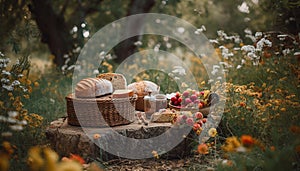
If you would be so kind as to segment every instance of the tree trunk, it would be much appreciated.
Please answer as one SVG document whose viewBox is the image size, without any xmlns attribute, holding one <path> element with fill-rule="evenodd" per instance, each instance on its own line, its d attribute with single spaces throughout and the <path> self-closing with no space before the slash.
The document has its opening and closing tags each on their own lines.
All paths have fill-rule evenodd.
<svg viewBox="0 0 300 171">
<path fill-rule="evenodd" d="M 136 36 L 129 38 L 120 43 L 114 50 L 117 57 L 116 59 L 115 59 L 117 63 L 120 63 L 135 52 L 136 51 L 136 47 L 134 44 L 134 42 L 138 41 L 140 36 Z M 149 12 L 154 5 L 155 4 L 155 0 L 131 0 L 131 2 L 129 6 L 129 11 L 128 9 L 127 16 L 128 16 L 141 13 L 145 13 Z M 136 21 L 130 22 L 127 26 L 124 31 L 125 33 L 128 32 L 140 33 L 142 29 L 143 25 L 143 18 L 141 18 Z"/>
<path fill-rule="evenodd" d="M 124 147 L 118 135 L 125 136 L 134 139 L 147 139 L 156 137 L 162 134 L 166 137 L 165 145 L 170 144 L 169 138 L 175 136 L 179 136 L 182 134 L 181 129 L 173 128 L 171 132 L 172 123 L 151 123 L 147 126 L 134 123 L 126 125 L 111 127 L 113 130 L 106 128 L 85 128 L 84 131 L 81 127 L 68 125 L 67 120 L 61 118 L 50 123 L 46 131 L 46 135 L 53 149 L 61 156 L 68 156 L 71 154 L 77 154 L 87 160 L 92 160 L 99 159 L 103 161 L 108 161 L 114 159 L 120 159 L 120 157 L 110 153 L 100 148 L 102 146 L 108 145 L 114 147 L 114 152 L 119 150 L 124 152 Z M 136 149 L 131 153 L 140 152 L 139 148 L 141 145 L 145 146 L 149 146 L 149 153 L 153 150 L 160 150 L 166 152 L 159 157 L 161 158 L 176 159 L 186 157 L 192 155 L 193 144 L 194 142 L 193 135 L 190 133 L 175 147 L 169 151 L 164 151 L 164 149 L 151 149 L 153 148 L 152 144 L 140 144 L 140 140 L 129 145 L 130 149 Z M 96 134 L 100 135 L 99 139 L 91 139 L 88 137 Z"/>
<path fill-rule="evenodd" d="M 63 55 L 68 53 L 69 51 L 72 47 L 71 40 L 71 36 L 65 22 L 64 17 L 63 15 L 59 15 L 59 14 L 55 12 L 51 4 L 51 1 L 47 0 L 32 0 L 32 6 L 30 6 L 30 11 L 34 14 L 35 20 L 41 32 L 42 36 L 42 42 L 47 44 L 51 53 L 55 56 L 54 61 L 55 64 L 60 67 L 64 64 Z"/>
</svg>

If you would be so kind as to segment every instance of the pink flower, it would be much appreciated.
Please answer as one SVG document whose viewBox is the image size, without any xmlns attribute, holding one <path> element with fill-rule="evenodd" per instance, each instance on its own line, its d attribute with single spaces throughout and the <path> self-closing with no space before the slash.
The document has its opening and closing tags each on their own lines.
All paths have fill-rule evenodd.
<svg viewBox="0 0 300 171">
<path fill-rule="evenodd" d="M 177 117 L 176 119 L 176 123 L 180 124 L 184 123 L 184 121 L 182 117 Z"/>
<path fill-rule="evenodd" d="M 197 100 L 197 96 L 196 95 L 193 95 L 190 97 L 191 101 L 195 102 L 193 101 Z"/>
<path fill-rule="evenodd" d="M 188 97 L 189 96 L 189 92 L 188 91 L 184 91 L 182 95 L 185 97 Z"/>
<path fill-rule="evenodd" d="M 187 117 L 186 115 L 182 115 L 181 117 L 184 121 L 185 119 L 186 121 Z"/>
<path fill-rule="evenodd" d="M 200 119 L 204 118 L 203 117 L 203 114 L 200 112 L 196 112 L 195 114 L 195 118 Z"/>
<path fill-rule="evenodd" d="M 194 124 L 193 118 L 187 118 L 186 120 L 186 124 L 190 126 L 193 126 Z"/>
<path fill-rule="evenodd" d="M 199 101 L 198 99 L 194 101 L 194 104 L 198 105 L 200 103 L 200 99 Z"/>
<path fill-rule="evenodd" d="M 192 102 L 193 101 L 189 98 L 186 98 L 185 100 L 185 104 L 188 104 Z"/>
</svg>

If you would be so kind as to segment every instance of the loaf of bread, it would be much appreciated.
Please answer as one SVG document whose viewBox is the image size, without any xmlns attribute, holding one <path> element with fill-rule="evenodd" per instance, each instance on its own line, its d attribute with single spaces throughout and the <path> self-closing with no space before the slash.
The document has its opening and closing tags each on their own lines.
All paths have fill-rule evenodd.
<svg viewBox="0 0 300 171">
<path fill-rule="evenodd" d="M 75 90 L 75 96 L 79 98 L 94 98 L 96 97 L 105 95 L 110 94 L 113 92 L 113 87 L 111 82 L 105 79 L 93 78 L 87 78 L 82 80 L 78 83 L 77 84 Z"/>
<path fill-rule="evenodd" d="M 123 98 L 132 97 L 134 94 L 133 90 L 123 89 L 119 89 L 121 90 L 115 90 L 112 95 L 113 98 Z"/>
<path fill-rule="evenodd" d="M 126 89 L 127 85 L 126 79 L 125 78 L 122 74 L 114 73 L 102 73 L 104 74 L 100 74 L 96 77 L 98 78 L 105 79 L 111 82 L 113 86 L 113 91 L 121 89 Z"/>
<path fill-rule="evenodd" d="M 138 81 L 140 82 L 135 82 L 128 85 L 128 89 L 133 90 L 135 94 L 137 94 L 139 96 L 143 96 L 148 95 L 149 91 L 150 92 L 153 94 L 158 94 L 160 89 L 160 87 L 156 84 L 150 81 Z"/>
</svg>

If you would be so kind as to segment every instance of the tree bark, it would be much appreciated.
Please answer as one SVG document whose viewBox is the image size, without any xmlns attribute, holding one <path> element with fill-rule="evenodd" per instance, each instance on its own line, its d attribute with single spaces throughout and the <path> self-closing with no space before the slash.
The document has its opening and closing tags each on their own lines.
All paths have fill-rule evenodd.
<svg viewBox="0 0 300 171">
<path fill-rule="evenodd" d="M 140 36 L 135 36 L 130 38 L 129 38 L 120 43 L 119 45 L 114 48 L 114 51 L 117 57 L 115 60 L 118 63 L 120 63 L 135 52 L 136 51 L 136 47 L 133 43 L 139 40 Z M 155 0 L 131 0 L 130 4 L 129 5 L 129 9 L 127 13 L 127 16 L 143 13 L 148 13 L 154 5 L 155 4 Z M 137 21 L 134 21 L 134 22 L 127 25 L 126 30 L 124 30 L 125 33 L 128 32 L 140 33 L 143 27 L 143 18 L 141 18 Z"/>
<path fill-rule="evenodd" d="M 171 142 L 168 137 L 179 136 L 182 134 L 181 129 L 173 128 L 173 131 L 167 132 L 173 127 L 171 123 L 151 123 L 147 126 L 141 125 L 134 123 L 126 125 L 111 127 L 113 130 L 106 128 L 85 128 L 84 131 L 81 127 L 68 125 L 67 120 L 61 118 L 55 121 L 54 121 L 47 127 L 46 134 L 52 148 L 61 156 L 68 156 L 72 153 L 73 154 L 77 154 L 87 160 L 92 160 L 99 159 L 103 161 L 108 161 L 114 159 L 120 159 L 120 157 L 112 154 L 99 147 L 104 145 L 103 143 L 110 146 L 113 146 L 115 151 L 119 150 L 124 152 L 124 147 L 118 135 L 125 136 L 134 139 L 147 139 L 151 138 L 156 137 L 164 133 L 166 137 L 166 145 Z M 194 141 L 193 136 L 190 132 L 182 141 L 169 151 L 161 155 L 160 158 L 176 159 L 186 157 L 191 155 L 193 151 L 191 150 L 195 147 L 193 145 Z M 138 152 L 141 145 L 146 146 L 145 144 L 142 144 L 138 141 L 129 145 L 130 149 L 136 149 L 133 153 Z M 91 139 L 88 137 L 96 134 L 100 135 L 100 139 Z M 149 153 L 153 150 L 159 150 L 164 151 L 164 149 L 151 149 L 153 148 L 151 144 L 147 144 L 149 147 Z"/>
<path fill-rule="evenodd" d="M 51 53 L 55 56 L 54 61 L 54 63 L 58 66 L 62 66 L 64 63 L 63 55 L 68 53 L 69 51 L 72 47 L 71 41 L 72 39 L 70 34 L 69 33 L 69 29 L 66 25 L 63 15 L 59 15 L 59 14 L 55 12 L 51 4 L 51 1 L 47 0 L 32 0 L 32 6 L 30 6 L 30 10 L 34 15 L 36 22 L 41 32 L 42 36 L 42 42 L 47 44 Z"/>
</svg>

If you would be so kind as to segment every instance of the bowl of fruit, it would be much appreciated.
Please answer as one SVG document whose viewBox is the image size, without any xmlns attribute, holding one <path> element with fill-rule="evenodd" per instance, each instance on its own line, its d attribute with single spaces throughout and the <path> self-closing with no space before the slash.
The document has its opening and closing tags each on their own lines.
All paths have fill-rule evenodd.
<svg viewBox="0 0 300 171">
<path fill-rule="evenodd" d="M 169 107 L 170 109 L 174 109 L 180 111 L 190 111 L 194 113 L 199 111 L 205 115 L 208 115 L 210 112 L 210 107 L 218 103 L 219 101 L 219 96 L 215 93 L 210 92 L 209 90 L 199 91 L 189 89 L 183 92 L 184 93 L 177 92 L 170 97 Z"/>
</svg>

